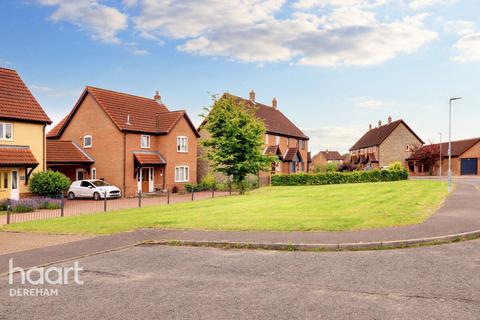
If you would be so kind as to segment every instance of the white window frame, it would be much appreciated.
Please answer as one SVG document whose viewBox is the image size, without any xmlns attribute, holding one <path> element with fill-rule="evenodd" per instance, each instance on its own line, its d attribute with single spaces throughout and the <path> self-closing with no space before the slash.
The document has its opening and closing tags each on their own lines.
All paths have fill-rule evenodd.
<svg viewBox="0 0 480 320">
<path fill-rule="evenodd" d="M 410 152 L 411 150 L 410 144 L 406 144 L 405 150 L 406 152 Z"/>
<path fill-rule="evenodd" d="M 79 174 L 81 171 L 83 175 L 83 179 L 82 180 L 86 179 L 85 178 L 85 170 L 82 168 L 77 168 L 76 171 L 76 181 L 80 181 L 79 178 Z"/>
<path fill-rule="evenodd" d="M 85 135 L 83 138 L 83 147 L 86 148 L 92 148 L 93 146 L 93 139 L 92 135 Z M 86 145 L 85 141 L 86 141 L 87 138 L 90 138 L 90 145 Z"/>
<path fill-rule="evenodd" d="M 188 151 L 188 137 L 186 136 L 177 136 L 177 152 L 183 153 L 187 153 Z M 181 143 L 184 142 L 183 144 Z"/>
<path fill-rule="evenodd" d="M 97 179 L 97 172 L 96 168 L 92 168 L 91 171 L 91 178 L 93 179 Z"/>
<path fill-rule="evenodd" d="M 2 126 L 3 133 L 1 137 L 0 135 L 0 140 L 3 141 L 13 141 L 14 139 L 14 134 L 13 123 L 5 122 L 0 122 L 0 126 Z M 10 126 L 11 137 L 10 138 L 6 138 L 6 127 L 9 126 Z"/>
<path fill-rule="evenodd" d="M 275 143 L 277 146 L 280 145 L 280 136 L 276 135 L 278 136 L 275 136 Z"/>
<path fill-rule="evenodd" d="M 150 145 L 151 140 L 150 135 L 141 135 L 141 139 L 140 139 L 141 144 L 141 148 L 147 149 L 150 148 L 151 143 Z M 148 145 L 143 145 L 143 139 L 146 138 L 147 138 L 148 143 L 146 144 Z"/>
<path fill-rule="evenodd" d="M 189 182 L 189 166 L 176 166 L 175 169 L 175 182 Z M 183 177 L 180 176 L 180 172 L 184 173 L 183 174 Z M 177 169 L 179 174 L 177 176 Z M 183 171 L 180 171 L 181 170 Z"/>
</svg>

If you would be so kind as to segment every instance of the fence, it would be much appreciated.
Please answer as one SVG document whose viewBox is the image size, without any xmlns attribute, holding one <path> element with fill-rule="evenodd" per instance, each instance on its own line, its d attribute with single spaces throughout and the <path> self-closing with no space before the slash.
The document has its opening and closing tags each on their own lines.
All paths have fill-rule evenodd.
<svg viewBox="0 0 480 320">
<path fill-rule="evenodd" d="M 168 190 L 166 192 L 146 193 L 138 193 L 134 198 L 128 198 L 108 199 L 104 197 L 100 200 L 85 199 L 69 200 L 63 197 L 57 198 L 27 198 L 16 201 L 8 199 L 6 203 L 1 204 L 7 212 L 0 216 L 0 225 L 16 223 L 60 217 L 74 216 L 79 215 L 113 211 L 125 209 L 138 208 L 160 205 L 165 205 L 230 195 L 234 193 L 231 187 L 226 191 L 220 191 L 213 189 L 206 191 L 194 191 L 186 193 L 173 193 Z"/>
</svg>

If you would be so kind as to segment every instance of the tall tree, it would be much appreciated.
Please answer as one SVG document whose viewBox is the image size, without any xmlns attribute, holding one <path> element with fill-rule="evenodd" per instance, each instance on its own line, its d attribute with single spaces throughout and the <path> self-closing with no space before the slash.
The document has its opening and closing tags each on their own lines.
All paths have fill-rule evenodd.
<svg viewBox="0 0 480 320">
<path fill-rule="evenodd" d="M 263 155 L 262 149 L 265 132 L 265 128 L 264 123 L 255 116 L 255 109 L 246 106 L 229 95 L 225 95 L 221 98 L 213 97 L 213 106 L 206 111 L 210 112 L 205 116 L 205 120 L 204 128 L 209 132 L 209 136 L 202 140 L 202 144 L 205 148 L 206 156 L 214 170 L 233 177 L 233 182 L 239 186 L 241 193 L 244 193 L 244 182 L 248 174 L 256 174 L 260 171 L 270 169 L 271 163 L 276 160 L 269 156 Z"/>
</svg>

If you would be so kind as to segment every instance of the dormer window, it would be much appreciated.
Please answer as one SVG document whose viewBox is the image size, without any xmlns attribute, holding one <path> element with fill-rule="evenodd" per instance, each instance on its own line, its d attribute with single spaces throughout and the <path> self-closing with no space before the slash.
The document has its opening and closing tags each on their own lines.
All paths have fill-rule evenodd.
<svg viewBox="0 0 480 320">
<path fill-rule="evenodd" d="M 13 139 L 13 124 L 11 123 L 6 123 L 0 122 L 0 140 L 5 140 L 12 141 Z"/>
<path fill-rule="evenodd" d="M 150 148 L 150 135 L 141 135 L 141 148 Z"/>
<path fill-rule="evenodd" d="M 84 148 L 91 148 L 93 145 L 93 139 L 91 135 L 85 135 L 83 138 L 83 142 Z"/>
</svg>

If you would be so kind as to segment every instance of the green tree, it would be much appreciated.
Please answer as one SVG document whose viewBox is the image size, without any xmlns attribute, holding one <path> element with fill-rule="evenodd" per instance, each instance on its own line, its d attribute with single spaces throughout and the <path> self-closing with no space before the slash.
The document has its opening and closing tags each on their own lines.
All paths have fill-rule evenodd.
<svg viewBox="0 0 480 320">
<path fill-rule="evenodd" d="M 43 196 L 48 196 L 52 197 L 60 195 L 64 191 L 68 189 L 71 183 L 70 179 L 60 172 L 50 171 L 38 172 L 33 174 L 30 183 L 29 187 L 31 192 Z"/>
<path fill-rule="evenodd" d="M 244 194 L 245 186 L 245 179 L 248 174 L 256 174 L 260 171 L 269 169 L 275 158 L 263 155 L 262 149 L 265 132 L 265 125 L 255 115 L 255 109 L 246 106 L 242 103 L 238 103 L 233 97 L 226 95 L 219 99 L 213 96 L 213 106 L 209 109 L 205 109 L 210 112 L 206 117 L 204 127 L 209 133 L 209 137 L 202 140 L 202 144 L 205 148 L 205 156 L 209 160 L 214 171 L 233 177 L 233 181 L 240 189 L 240 193 Z"/>
</svg>

